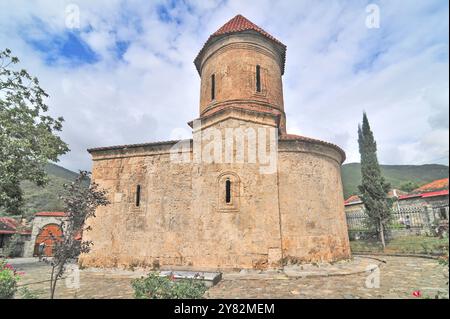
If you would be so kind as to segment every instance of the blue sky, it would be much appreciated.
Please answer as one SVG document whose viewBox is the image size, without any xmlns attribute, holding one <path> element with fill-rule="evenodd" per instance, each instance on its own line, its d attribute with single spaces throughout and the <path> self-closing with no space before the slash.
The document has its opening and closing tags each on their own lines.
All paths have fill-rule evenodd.
<svg viewBox="0 0 450 319">
<path fill-rule="evenodd" d="M 286 71 L 283 78 L 287 131 L 333 142 L 345 149 L 349 162 L 359 161 L 356 130 L 363 111 L 367 112 L 378 143 L 380 163 L 401 164 L 448 163 L 449 143 L 448 135 L 449 85 L 448 62 L 448 1 L 297 1 L 247 1 L 243 0 L 201 1 L 105 1 L 15 1 L 0 1 L 0 47 L 9 47 L 28 71 L 39 78 L 42 85 L 50 94 L 48 102 L 52 115 L 63 115 L 66 121 L 61 135 L 70 146 L 71 152 L 61 158 L 61 165 L 73 170 L 90 168 L 90 158 L 85 149 L 90 147 L 166 140 L 191 135 L 186 123 L 198 116 L 199 78 L 192 61 L 209 35 L 239 12 L 287 45 Z M 380 10 L 380 28 L 366 28 L 367 4 L 376 3 Z M 75 7 L 79 20 L 73 20 Z"/>
</svg>

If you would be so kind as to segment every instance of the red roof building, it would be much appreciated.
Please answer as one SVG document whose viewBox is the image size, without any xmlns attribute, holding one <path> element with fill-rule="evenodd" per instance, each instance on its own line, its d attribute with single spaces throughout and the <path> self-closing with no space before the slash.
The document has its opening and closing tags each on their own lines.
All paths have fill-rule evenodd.
<svg viewBox="0 0 450 319">
<path fill-rule="evenodd" d="M 26 227 L 20 223 L 20 222 L 13 218 L 9 217 L 0 217 L 0 234 L 16 234 L 27 235 L 31 234 L 31 230 Z"/>
<path fill-rule="evenodd" d="M 362 202 L 359 196 L 357 195 L 352 195 L 344 201 L 344 204 L 345 206 L 350 205 L 358 204 L 362 203 Z"/>
<path fill-rule="evenodd" d="M 442 178 L 444 179 L 439 179 L 432 182 L 424 185 L 414 190 L 413 189 L 413 193 L 421 193 L 433 191 L 447 189 L 448 191 L 449 185 L 449 178 Z"/>
<path fill-rule="evenodd" d="M 39 212 L 34 214 L 36 215 L 34 216 L 43 217 L 65 217 L 66 215 L 66 213 L 64 212 Z"/>
</svg>

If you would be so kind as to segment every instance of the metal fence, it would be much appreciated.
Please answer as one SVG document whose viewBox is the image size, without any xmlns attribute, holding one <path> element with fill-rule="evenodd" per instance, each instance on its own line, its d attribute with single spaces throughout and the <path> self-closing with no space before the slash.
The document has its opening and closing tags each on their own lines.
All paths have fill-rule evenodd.
<svg viewBox="0 0 450 319">
<path fill-rule="evenodd" d="M 388 227 L 390 229 L 420 229 L 424 227 L 427 223 L 426 216 L 427 216 L 426 207 L 422 206 L 407 206 L 394 209 L 392 216 L 391 222 Z M 351 231 L 363 231 L 367 230 L 366 221 L 367 216 L 363 210 L 360 211 L 350 212 L 346 214 L 348 229 Z"/>
</svg>

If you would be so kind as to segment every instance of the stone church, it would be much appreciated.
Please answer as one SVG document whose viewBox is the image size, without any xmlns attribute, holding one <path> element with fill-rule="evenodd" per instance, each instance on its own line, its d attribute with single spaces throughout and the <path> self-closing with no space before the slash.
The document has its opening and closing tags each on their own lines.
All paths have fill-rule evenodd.
<svg viewBox="0 0 450 319">
<path fill-rule="evenodd" d="M 287 133 L 283 99 L 282 78 L 285 68 L 286 46 L 278 40 L 242 16 L 237 15 L 210 36 L 193 62 L 201 79 L 199 117 L 188 123 L 192 129 L 193 139 L 95 148 L 88 150 L 93 160 L 93 180 L 108 192 L 112 204 L 98 209 L 96 217 L 90 221 L 91 231 L 85 232 L 84 239 L 94 241 L 91 252 L 80 257 L 80 265 L 96 267 L 142 267 L 207 270 L 253 268 L 259 269 L 276 268 L 285 263 L 332 261 L 351 257 L 344 208 L 340 167 L 345 158 L 344 151 L 331 143 Z"/>
</svg>

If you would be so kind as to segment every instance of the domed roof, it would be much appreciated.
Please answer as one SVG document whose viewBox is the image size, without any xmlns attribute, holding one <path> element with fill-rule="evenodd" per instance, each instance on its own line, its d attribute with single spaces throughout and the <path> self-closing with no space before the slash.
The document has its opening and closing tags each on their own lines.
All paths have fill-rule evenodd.
<svg viewBox="0 0 450 319">
<path fill-rule="evenodd" d="M 281 42 L 258 26 L 253 23 L 243 16 L 239 14 L 233 18 L 226 23 L 209 37 L 202 48 L 197 56 L 194 61 L 198 71 L 200 74 L 200 58 L 202 54 L 211 41 L 215 38 L 224 35 L 236 33 L 250 30 L 258 33 L 262 35 L 280 46 L 281 46 L 282 52 L 281 51 L 283 61 L 282 74 L 284 73 L 285 56 L 286 46 Z"/>
</svg>

